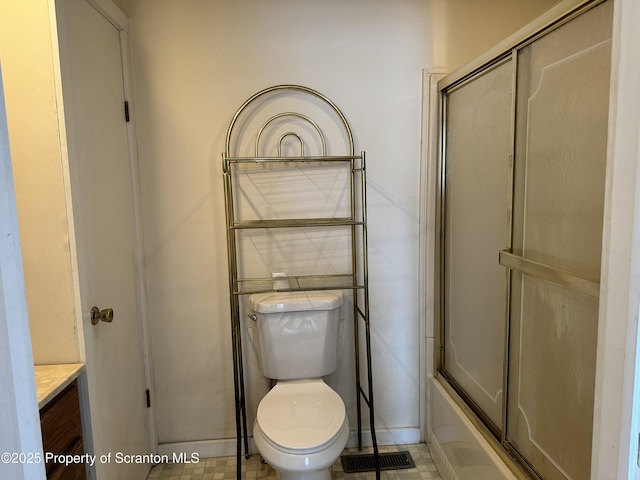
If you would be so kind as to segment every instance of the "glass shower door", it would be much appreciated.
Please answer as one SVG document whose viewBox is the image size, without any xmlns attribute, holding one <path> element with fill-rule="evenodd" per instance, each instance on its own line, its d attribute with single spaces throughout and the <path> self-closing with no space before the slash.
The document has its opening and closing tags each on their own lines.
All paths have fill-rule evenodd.
<svg viewBox="0 0 640 480">
<path fill-rule="evenodd" d="M 439 372 L 533 479 L 588 479 L 590 475 L 592 424 L 598 323 L 600 262 L 602 242 L 613 0 L 595 1 L 520 44 L 490 64 L 443 88 L 443 151 L 441 167 L 441 272 L 440 283 L 441 349 Z"/>
<path fill-rule="evenodd" d="M 512 267 L 511 320 L 507 440 L 543 479 L 588 479 L 590 472 L 591 442 L 598 314 L 598 302 L 604 196 L 610 61 L 611 16 L 612 2 L 606 2 L 592 9 L 520 50 L 518 56 L 513 255 L 504 255 L 503 262 Z"/>
<path fill-rule="evenodd" d="M 510 228 L 512 124 L 511 120 L 513 64 L 508 60 L 448 93 L 446 105 L 446 141 L 447 155 L 444 167 L 445 200 L 443 216 L 445 220 L 443 312 L 444 318 L 444 354 L 442 371 L 466 398 L 478 407 L 476 412 L 485 417 L 497 433 L 502 429 L 502 413 L 505 351 L 507 274 L 497 262 L 497 252 L 510 244 Z"/>
</svg>

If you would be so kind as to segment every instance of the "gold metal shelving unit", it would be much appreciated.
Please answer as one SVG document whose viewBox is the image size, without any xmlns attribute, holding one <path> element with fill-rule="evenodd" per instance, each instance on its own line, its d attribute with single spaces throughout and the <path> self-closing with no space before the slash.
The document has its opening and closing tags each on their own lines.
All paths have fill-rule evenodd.
<svg viewBox="0 0 640 480">
<path fill-rule="evenodd" d="M 355 154 L 352 132 L 344 116 L 335 104 L 322 94 L 307 87 L 296 85 L 278 85 L 263 90 L 250 97 L 237 111 L 228 127 L 223 164 L 223 172 L 226 214 L 229 281 L 237 443 L 237 479 L 242 479 L 241 460 L 242 450 L 248 459 L 248 434 L 240 316 L 240 296 L 273 291 L 273 278 L 242 278 L 239 265 L 238 233 L 250 229 L 310 228 L 315 229 L 348 229 L 351 255 L 350 266 L 347 271 L 321 275 L 312 273 L 288 277 L 290 287 L 279 291 L 340 290 L 351 292 L 353 301 L 358 446 L 362 449 L 362 400 L 368 406 L 370 430 L 375 459 L 376 477 L 380 479 L 380 462 L 375 430 L 370 332 L 367 253 L 365 153 Z M 235 203 L 239 192 L 234 184 L 234 169 L 240 165 L 261 163 L 293 167 L 302 163 L 318 165 L 318 169 L 337 162 L 349 168 L 349 216 L 338 217 L 244 220 L 240 218 Z M 325 136 L 317 123 L 301 113 L 286 111 L 272 116 L 258 128 L 255 141 L 255 157 L 234 156 L 233 139 L 237 131 L 245 131 L 238 124 L 244 113 L 260 101 L 265 101 L 273 95 L 281 96 L 289 94 L 308 96 L 335 115 L 346 139 L 348 152 L 344 155 L 327 155 Z M 304 140 L 300 133 L 288 130 L 279 139 L 277 157 L 259 156 L 259 147 L 262 134 L 271 123 L 292 119 L 305 125 L 319 137 L 323 155 L 304 156 Z M 300 156 L 282 156 L 282 143 L 285 137 L 299 142 Z M 361 365 L 361 335 L 364 341 L 366 363 L 363 370 Z M 366 382 L 361 381 L 361 371 L 366 369 Z"/>
</svg>

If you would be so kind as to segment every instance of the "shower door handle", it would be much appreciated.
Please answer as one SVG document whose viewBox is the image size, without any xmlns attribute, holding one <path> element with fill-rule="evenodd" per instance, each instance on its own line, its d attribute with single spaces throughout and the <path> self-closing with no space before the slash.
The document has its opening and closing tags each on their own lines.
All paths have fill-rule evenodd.
<svg viewBox="0 0 640 480">
<path fill-rule="evenodd" d="M 114 317 L 114 313 L 112 308 L 102 309 L 102 310 L 95 306 L 92 307 L 90 316 L 92 325 L 97 325 L 101 321 L 105 322 L 110 323 L 112 322 Z"/>
<path fill-rule="evenodd" d="M 578 292 L 591 297 L 598 298 L 600 285 L 597 279 L 532 260 L 513 253 L 509 249 L 499 251 L 499 264 L 507 268 L 527 274 L 545 280 L 549 282 Z"/>
</svg>

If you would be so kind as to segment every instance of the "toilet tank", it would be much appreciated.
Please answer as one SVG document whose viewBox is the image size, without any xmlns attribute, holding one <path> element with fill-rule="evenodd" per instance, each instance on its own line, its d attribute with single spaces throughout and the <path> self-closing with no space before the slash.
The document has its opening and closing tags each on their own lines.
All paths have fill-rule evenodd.
<svg viewBox="0 0 640 480">
<path fill-rule="evenodd" d="M 278 380 L 286 380 L 323 377 L 335 371 L 337 367 L 337 355 L 340 307 L 343 303 L 342 292 L 336 291 L 305 291 L 301 292 L 277 292 L 250 295 L 250 307 L 255 317 L 257 325 L 259 359 L 262 371 L 266 377 Z"/>
</svg>

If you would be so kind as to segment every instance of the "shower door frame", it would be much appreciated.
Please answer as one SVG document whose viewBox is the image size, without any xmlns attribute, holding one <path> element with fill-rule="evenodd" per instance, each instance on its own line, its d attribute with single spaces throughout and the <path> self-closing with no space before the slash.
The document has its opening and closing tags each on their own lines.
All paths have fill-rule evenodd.
<svg viewBox="0 0 640 480">
<path fill-rule="evenodd" d="M 496 452 L 518 477 L 540 479 L 538 475 L 508 440 L 507 416 L 509 384 L 509 374 L 510 324 L 509 319 L 511 308 L 511 267 L 520 260 L 510 253 L 513 239 L 514 163 L 515 152 L 518 52 L 540 38 L 607 0 L 565 0 L 482 56 L 438 82 L 437 88 L 438 118 L 436 123 L 438 128 L 436 162 L 435 228 L 434 297 L 435 357 L 434 374 L 440 383 L 467 415 L 474 425 L 494 448 Z M 506 267 L 505 344 L 503 367 L 502 427 L 496 426 L 475 402 L 444 369 L 445 359 L 445 277 L 445 242 L 446 148 L 447 94 L 511 61 L 512 79 L 510 122 L 510 165 L 509 180 L 512 186 L 509 196 L 508 213 L 509 241 L 504 250 L 500 252 L 499 263 Z M 600 285 L 592 279 L 576 280 L 580 287 L 592 293 L 598 293 Z M 565 272 L 559 272 L 560 277 Z"/>
<path fill-rule="evenodd" d="M 438 160 L 438 190 L 437 221 L 438 241 L 436 247 L 438 258 L 436 262 L 437 280 L 436 324 L 438 329 L 435 335 L 439 342 L 436 361 L 436 370 L 445 385 L 461 397 L 492 435 L 497 438 L 502 436 L 501 444 L 504 440 L 504 426 L 506 422 L 506 398 L 508 375 L 508 363 L 504 360 L 503 371 L 503 404 L 501 419 L 503 427 L 501 431 L 470 395 L 466 394 L 463 387 L 458 384 L 454 378 L 443 370 L 445 362 L 445 313 L 442 307 L 445 303 L 445 241 L 445 203 L 446 190 L 445 186 L 446 138 L 446 130 L 443 126 L 447 123 L 447 93 L 451 93 L 466 84 L 511 62 L 512 76 L 512 87 L 510 119 L 510 149 L 509 153 L 510 167 L 508 180 L 513 186 L 515 143 L 515 114 L 517 53 L 515 48 L 510 51 L 498 56 L 462 79 L 451 83 L 447 82 L 448 77 L 438 84 L 440 142 Z M 508 216 L 508 233 L 507 248 L 511 249 L 513 222 L 513 192 L 509 191 L 507 210 Z M 505 318 L 510 310 L 510 271 L 507 269 Z M 508 358 L 509 344 L 508 321 L 505 334 L 505 351 L 504 358 Z"/>
</svg>

